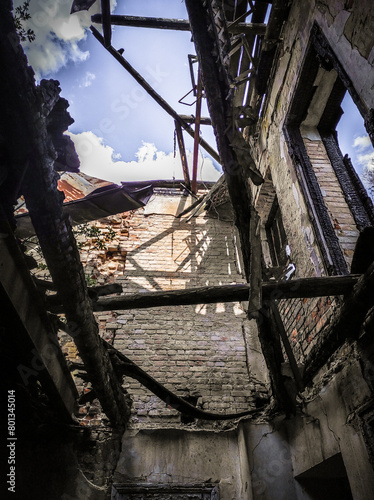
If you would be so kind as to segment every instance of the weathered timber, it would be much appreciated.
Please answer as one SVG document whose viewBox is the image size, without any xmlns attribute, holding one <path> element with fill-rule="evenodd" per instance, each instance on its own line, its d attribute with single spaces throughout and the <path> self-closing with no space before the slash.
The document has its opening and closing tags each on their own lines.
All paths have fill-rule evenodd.
<svg viewBox="0 0 374 500">
<path fill-rule="evenodd" d="M 305 384 L 309 384 L 317 373 L 340 346 L 347 340 L 352 341 L 358 338 L 367 313 L 374 305 L 374 264 L 373 262 L 364 275 L 358 279 L 350 293 L 345 299 L 340 311 L 337 311 L 332 321 L 329 326 L 322 335 L 321 341 L 312 348 L 305 361 L 305 365 L 304 380 Z"/>
<path fill-rule="evenodd" d="M 113 25 L 134 27 L 149 28 L 173 30 L 185 31 L 189 31 L 191 30 L 189 21 L 181 19 L 173 19 L 149 17 L 118 15 L 112 15 L 109 22 Z M 266 24 L 258 23 L 237 23 L 231 27 L 229 22 L 228 29 L 231 33 L 245 33 L 257 35 L 264 35 L 266 31 Z M 91 17 L 91 21 L 94 23 L 102 23 L 103 16 L 100 14 L 96 14 Z"/>
<path fill-rule="evenodd" d="M 374 260 L 374 227 L 370 226 L 363 229 L 360 233 L 355 246 L 354 253 L 351 266 L 352 273 L 362 273 L 366 272 L 369 267 Z"/>
<path fill-rule="evenodd" d="M 208 106 L 226 179 L 229 195 L 232 203 L 235 216 L 235 223 L 239 232 L 246 277 L 249 281 L 250 271 L 250 252 L 249 237 L 250 215 L 249 207 L 252 205 L 251 194 L 246 177 L 250 177 L 254 183 L 260 184 L 263 180 L 256 167 L 250 155 L 246 154 L 247 165 L 245 169 L 238 160 L 236 144 L 237 137 L 232 119 L 232 92 L 230 86 L 230 80 L 227 70 L 220 58 L 212 57 L 212 53 L 221 54 L 220 41 L 215 39 L 210 33 L 209 28 L 214 32 L 214 20 L 210 18 L 210 13 L 200 0 L 185 0 L 196 50 L 198 57 Z"/>
<path fill-rule="evenodd" d="M 198 69 L 197 86 L 196 114 L 195 125 L 194 138 L 193 163 L 191 189 L 195 195 L 197 191 L 197 179 L 198 157 L 199 144 L 200 132 L 200 123 L 202 100 L 202 94 L 203 90 L 202 83 L 200 68 Z"/>
<path fill-rule="evenodd" d="M 175 128 L 178 145 L 179 150 L 180 154 L 185 184 L 185 187 L 189 190 L 191 190 L 191 185 L 188 167 L 187 157 L 185 147 L 183 136 L 182 128 L 180 124 L 180 123 L 175 120 Z"/>
<path fill-rule="evenodd" d="M 294 355 L 289 341 L 287 333 L 285 329 L 283 321 L 279 312 L 278 306 L 276 301 L 270 301 L 269 305 L 274 321 L 275 327 L 280 336 L 281 339 L 294 377 L 298 391 L 302 392 L 304 389 L 304 384 Z"/>
<path fill-rule="evenodd" d="M 284 412 L 288 415 L 295 414 L 295 403 L 291 398 L 286 388 L 284 378 L 282 374 L 282 364 L 284 360 L 280 342 L 280 338 L 276 328 L 275 321 L 271 309 L 268 304 L 264 304 L 259 312 L 259 316 L 257 320 L 258 332 L 259 339 L 264 357 L 269 373 L 276 410 Z"/>
<path fill-rule="evenodd" d="M 57 175 L 54 169 L 55 152 L 47 129 L 47 117 L 59 98 L 59 90 L 58 82 L 43 82 L 36 88 L 32 70 L 27 66 L 27 62 L 16 34 L 11 14 L 1 2 L 0 7 L 0 55 L 1 66 L 8 68 L 7 77 L 3 82 L 10 90 L 5 94 L 1 93 L 2 120 L 14 115 L 13 119 L 8 121 L 6 128 L 1 128 L 3 142 L 11 144 L 14 150 L 8 157 L 7 161 L 12 169 L 21 163 L 29 165 L 23 177 L 19 177 L 19 193 L 24 195 L 32 221 L 53 280 L 62 300 L 67 319 L 75 334 L 74 338 L 93 385 L 98 395 L 104 411 L 113 425 L 124 426 L 130 413 L 107 353 L 101 344 L 97 326 L 88 294 L 84 274 L 75 240 L 69 223 L 62 215 L 62 193 L 57 190 Z M 9 23 L 13 23 L 13 32 L 9 31 Z M 12 93 L 12 101 L 4 100 Z"/>
<path fill-rule="evenodd" d="M 95 311 L 105 311 L 168 306 L 203 304 L 222 302 L 247 301 L 249 296 L 250 284 L 234 284 L 233 285 L 211 286 L 177 290 L 139 293 L 105 299 L 99 299 L 93 306 Z M 360 275 L 306 278 L 284 281 L 262 282 L 262 296 L 264 300 L 274 300 L 296 298 L 306 298 L 335 295 L 344 295 L 350 293 L 360 278 Z M 60 306 L 49 308 L 54 312 L 63 312 L 63 308 Z"/>
<path fill-rule="evenodd" d="M 107 47 L 111 45 L 111 23 L 110 4 L 110 0 L 101 0 L 102 18 L 102 24 L 104 36 L 105 46 Z"/>
<path fill-rule="evenodd" d="M 210 200 L 214 193 L 215 193 L 220 189 L 222 185 L 225 181 L 225 178 L 223 174 L 218 180 L 210 189 L 206 194 L 201 196 L 191 205 L 185 209 L 177 215 L 177 219 L 187 214 L 197 207 L 199 207 Z"/>
<path fill-rule="evenodd" d="M 3 369 L 7 346 L 12 354 L 7 361 L 9 365 L 3 375 L 9 376 L 8 370 L 17 370 L 18 375 L 30 389 L 38 381 L 49 399 L 59 419 L 72 423 L 72 416 L 76 409 L 75 401 L 78 395 L 76 388 L 57 338 L 57 329 L 54 322 L 45 310 L 42 298 L 38 292 L 32 279 L 17 241 L 8 224 L 7 229 L 8 236 L 0 238 L 0 293 L 2 309 L 0 313 L 2 330 L 1 337 L 1 345 Z M 37 371 L 34 363 L 37 358 Z"/>
<path fill-rule="evenodd" d="M 181 119 L 185 121 L 187 123 L 195 123 L 195 117 L 192 115 L 180 115 Z M 200 117 L 200 124 L 203 125 L 211 125 L 211 119 L 208 117 Z"/>
<path fill-rule="evenodd" d="M 259 311 L 262 306 L 262 248 L 260 230 L 260 218 L 255 208 L 251 207 L 250 243 L 251 249 L 251 258 L 250 267 L 251 271 L 250 278 L 250 288 L 248 309 L 247 314 L 249 319 L 257 319 L 259 315 Z"/>
<path fill-rule="evenodd" d="M 224 414 L 206 412 L 192 405 L 166 388 L 114 347 L 103 340 L 103 342 L 107 348 L 118 376 L 125 375 L 138 381 L 163 401 L 176 410 L 184 414 L 195 418 L 207 420 L 230 420 L 258 413 L 260 409 L 254 409 L 238 413 Z"/>
<path fill-rule="evenodd" d="M 194 131 L 180 116 L 149 84 L 130 64 L 115 48 L 111 46 L 105 47 L 105 41 L 101 34 L 92 25 L 90 28 L 95 37 L 107 50 L 130 74 L 155 101 L 171 116 L 175 119 L 190 136 L 194 138 Z M 221 163 L 219 155 L 201 136 L 198 143 L 219 163 Z"/>
</svg>

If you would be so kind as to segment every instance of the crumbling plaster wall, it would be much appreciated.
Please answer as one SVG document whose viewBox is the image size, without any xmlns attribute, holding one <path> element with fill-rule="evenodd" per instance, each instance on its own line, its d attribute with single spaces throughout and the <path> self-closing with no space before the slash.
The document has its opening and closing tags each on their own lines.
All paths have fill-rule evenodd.
<svg viewBox="0 0 374 500">
<path fill-rule="evenodd" d="M 313 391 L 305 401 L 301 410 L 294 416 L 286 420 L 281 416 L 268 423 L 241 422 L 239 429 L 243 434 L 248 458 L 252 484 L 253 500 L 311 500 L 317 498 L 328 498 L 324 494 L 323 477 L 339 483 L 345 478 L 340 469 L 330 469 L 326 462 L 334 457 L 341 456 L 353 498 L 357 500 L 372 499 L 374 488 L 374 474 L 361 430 L 360 411 L 372 394 L 362 376 L 360 365 L 354 354 L 346 352 L 346 356 L 341 356 L 332 369 L 334 377 L 325 370 L 316 381 Z M 320 485 L 319 497 L 309 490 L 308 485 L 297 479 L 301 474 L 309 473 L 316 488 Z"/>
</svg>

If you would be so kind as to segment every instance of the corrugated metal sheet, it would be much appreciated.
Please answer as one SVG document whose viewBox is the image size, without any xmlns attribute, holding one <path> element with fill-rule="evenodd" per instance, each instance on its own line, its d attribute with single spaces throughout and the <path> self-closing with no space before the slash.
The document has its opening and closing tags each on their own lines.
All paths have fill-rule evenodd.
<svg viewBox="0 0 374 500">
<path fill-rule="evenodd" d="M 63 213 L 70 216 L 73 225 L 76 225 L 104 218 L 113 215 L 140 208 L 146 205 L 153 193 L 152 185 L 145 186 L 140 188 L 133 187 L 127 188 L 125 184 L 121 186 L 98 179 L 89 178 L 80 174 L 65 174 L 60 182 L 60 189 L 65 191 L 66 199 L 71 200 L 64 203 Z M 23 238 L 33 236 L 35 232 L 29 214 L 25 213 L 16 215 L 17 228 L 16 232 L 18 237 Z"/>
</svg>

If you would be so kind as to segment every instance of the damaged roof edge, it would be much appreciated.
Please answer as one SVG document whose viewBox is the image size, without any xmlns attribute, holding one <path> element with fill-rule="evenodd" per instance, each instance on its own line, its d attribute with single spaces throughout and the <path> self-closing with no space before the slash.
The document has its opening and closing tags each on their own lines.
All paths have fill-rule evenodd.
<svg viewBox="0 0 374 500">
<path fill-rule="evenodd" d="M 149 184 L 138 189 L 130 188 L 125 185 L 119 186 L 112 184 L 97 189 L 88 195 L 80 199 L 67 202 L 63 206 L 63 212 L 71 218 L 72 225 L 77 225 L 89 222 L 117 214 L 137 209 L 146 205 L 153 193 L 153 186 Z M 17 228 L 16 232 L 18 237 L 23 238 L 30 237 L 35 235 L 35 231 L 28 213 L 24 214 L 20 214 L 16 216 Z"/>
</svg>

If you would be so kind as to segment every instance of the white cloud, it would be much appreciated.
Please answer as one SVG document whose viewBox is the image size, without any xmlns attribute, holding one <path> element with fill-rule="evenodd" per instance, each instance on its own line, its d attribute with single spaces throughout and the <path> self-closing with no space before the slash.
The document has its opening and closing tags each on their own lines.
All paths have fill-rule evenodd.
<svg viewBox="0 0 374 500">
<path fill-rule="evenodd" d="M 73 141 L 81 163 L 80 170 L 88 175 L 117 183 L 124 181 L 155 180 L 158 179 L 164 180 L 179 179 L 183 179 L 183 172 L 180 158 L 178 153 L 174 159 L 173 153 L 166 154 L 164 151 L 158 151 L 154 144 L 148 143 L 143 143 L 136 154 L 137 161 L 116 161 L 118 156 L 110 146 L 104 145 L 103 140 L 90 131 L 78 134 L 67 133 Z M 211 181 L 215 181 L 220 177 L 221 173 L 217 171 L 210 159 L 200 156 L 198 170 L 198 180 Z M 187 154 L 189 165 L 192 165 L 192 152 Z"/>
<path fill-rule="evenodd" d="M 36 41 L 23 43 L 29 62 L 35 72 L 37 80 L 51 75 L 71 61 L 78 62 L 86 60 L 89 56 L 89 52 L 81 50 L 78 43 L 86 37 L 86 30 L 91 24 L 91 15 L 100 11 L 100 2 L 96 2 L 89 11 L 70 14 L 72 0 L 35 0 L 30 2 L 29 10 L 31 18 L 23 24 L 33 30 L 36 36 Z M 25 0 L 14 0 L 14 8 L 23 3 Z"/>
<path fill-rule="evenodd" d="M 364 136 L 360 136 L 354 139 L 353 147 L 359 149 L 357 150 L 361 151 L 365 149 L 371 145 L 371 143 L 370 139 L 368 135 Z"/>
<path fill-rule="evenodd" d="M 358 159 L 359 163 L 363 166 L 363 170 L 367 170 L 372 171 L 374 172 L 374 152 L 371 152 L 366 154 L 360 155 L 358 155 Z"/>
<path fill-rule="evenodd" d="M 96 77 L 96 75 L 88 71 L 87 71 L 82 81 L 79 85 L 80 88 L 85 88 L 91 86 L 93 81 Z"/>
</svg>

